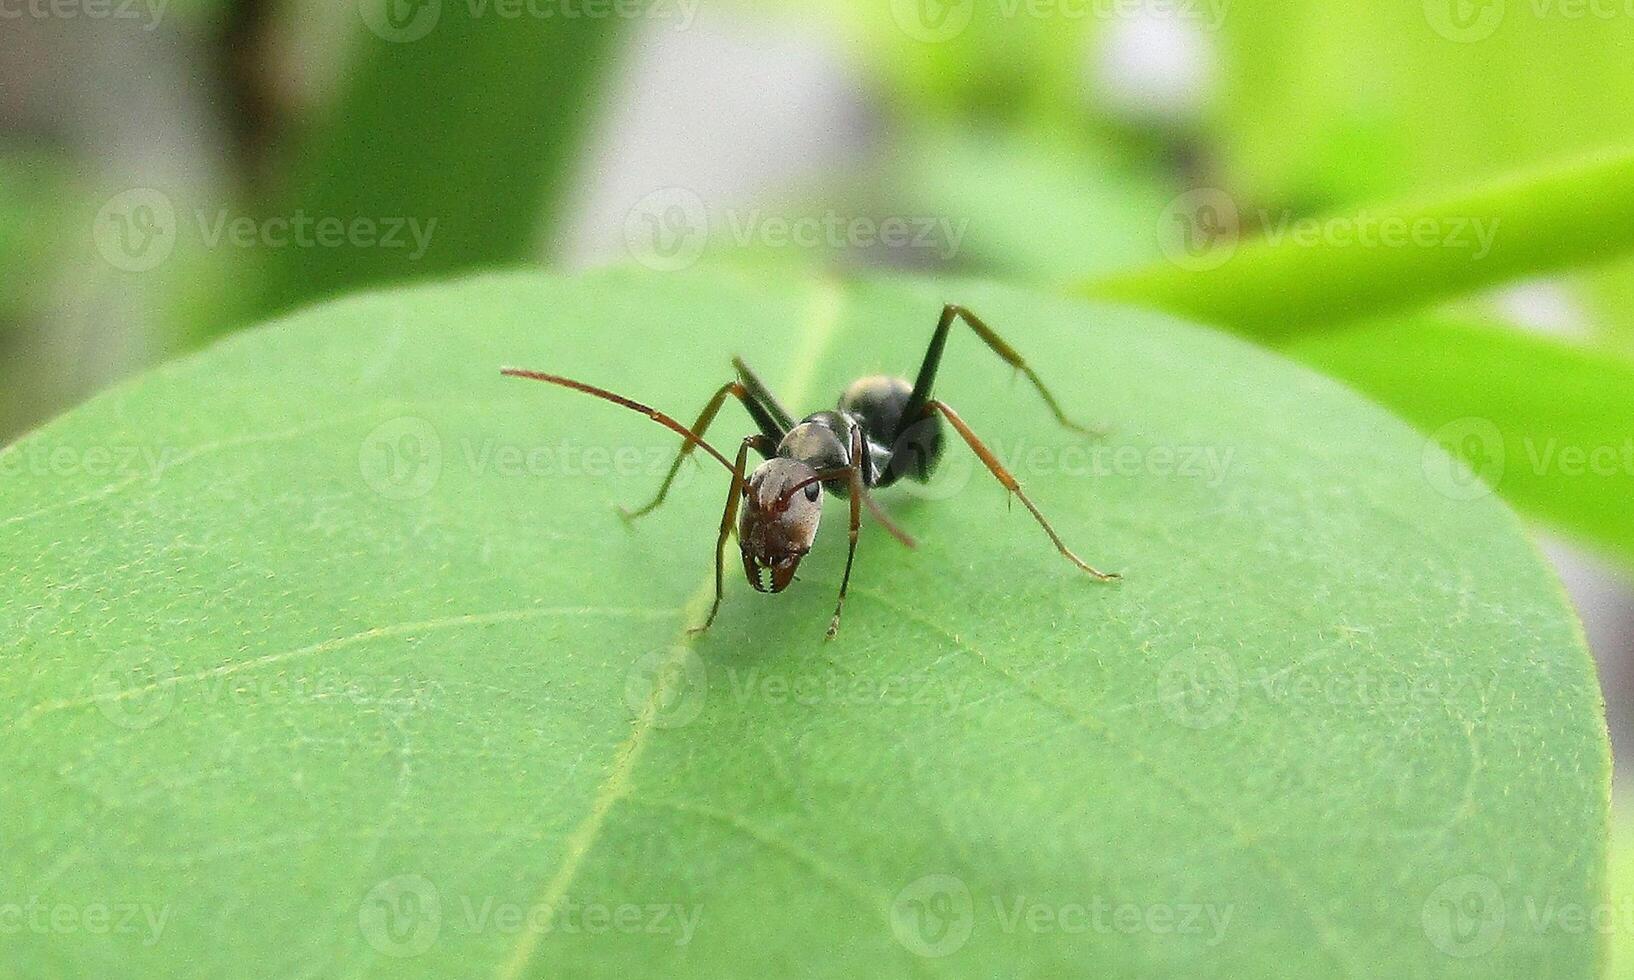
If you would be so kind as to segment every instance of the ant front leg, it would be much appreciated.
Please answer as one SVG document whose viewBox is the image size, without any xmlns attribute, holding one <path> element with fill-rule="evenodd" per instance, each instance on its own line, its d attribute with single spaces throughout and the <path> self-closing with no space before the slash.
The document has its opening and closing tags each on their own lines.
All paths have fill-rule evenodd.
<svg viewBox="0 0 1634 980">
<path fill-rule="evenodd" d="M 1021 500 L 1061 553 L 1078 567 L 1101 581 L 1109 581 L 1121 578 L 1118 574 L 1099 571 L 1085 562 L 1066 546 L 1053 527 L 1022 489 L 1014 477 L 953 409 L 944 402 L 933 400 L 927 403 L 927 410 L 939 413 L 949 422 L 998 481 Z"/>
<path fill-rule="evenodd" d="M 741 357 L 733 357 L 732 363 L 750 397 L 746 404 L 762 433 L 778 442 L 795 424 L 790 414 Z"/>
<path fill-rule="evenodd" d="M 732 474 L 716 547 L 714 575 L 715 589 L 713 603 L 706 621 L 700 626 L 689 628 L 688 633 L 697 634 L 706 631 L 713 622 L 721 606 L 724 588 L 724 555 L 727 542 L 735 526 L 740 503 L 744 495 L 745 477 L 748 451 L 753 448 L 765 455 L 769 450 L 765 435 L 757 434 L 745 438 L 741 444 L 732 469 Z"/>
<path fill-rule="evenodd" d="M 782 437 L 773 430 L 768 431 L 767 426 L 771 421 L 758 402 L 757 389 L 751 388 L 741 381 L 734 381 L 721 386 L 702 410 L 691 430 L 701 440 L 716 417 L 726 398 L 730 396 L 740 399 L 762 429 L 764 434 L 774 442 Z M 654 499 L 647 504 L 633 511 L 620 506 L 619 511 L 626 521 L 632 521 L 653 511 L 664 501 L 683 463 L 699 443 L 690 437 L 684 443 L 669 469 Z"/>
<path fill-rule="evenodd" d="M 836 636 L 852 570 L 860 529 L 862 501 L 866 492 L 861 476 L 862 471 L 861 464 L 864 447 L 860 425 L 851 427 L 851 458 L 847 476 L 849 485 L 849 537 L 847 558 L 835 610 L 826 634 L 826 639 L 832 639 Z"/>
<path fill-rule="evenodd" d="M 925 408 L 931 401 L 935 379 L 950 330 L 956 318 L 965 322 L 991 350 L 1024 375 L 1038 392 L 1058 422 L 1069 430 L 1091 436 L 1102 435 L 1100 431 L 1081 424 L 1067 417 L 1057 400 L 1037 374 L 1018 352 L 969 309 L 950 303 L 944 307 L 901 419 L 898 437 L 911 425 L 923 417 Z"/>
</svg>

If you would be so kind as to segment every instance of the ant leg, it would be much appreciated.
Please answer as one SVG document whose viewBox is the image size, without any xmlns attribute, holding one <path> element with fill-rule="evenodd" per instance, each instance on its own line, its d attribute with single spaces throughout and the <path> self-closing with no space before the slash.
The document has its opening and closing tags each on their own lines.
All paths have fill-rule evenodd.
<svg viewBox="0 0 1634 980">
<path fill-rule="evenodd" d="M 1013 476 L 953 409 L 943 402 L 931 399 L 927 404 L 927 409 L 940 413 L 950 423 L 997 480 L 1010 492 L 1016 495 L 1021 500 L 1063 555 L 1084 571 L 1103 581 L 1118 579 L 1121 575 L 1100 571 L 1087 564 L 1067 547 L 1048 521 L 1022 489 Z"/>
<path fill-rule="evenodd" d="M 893 522 L 885 513 L 873 496 L 865 489 L 862 495 L 863 502 L 875 519 L 905 547 L 912 549 L 917 547 L 917 541 L 909 534 Z"/>
<path fill-rule="evenodd" d="M 853 427 L 851 463 L 849 467 L 849 534 L 848 553 L 835 611 L 826 632 L 826 639 L 832 639 L 836 636 L 852 570 L 860 528 L 861 501 L 866 491 L 861 478 L 862 436 L 860 427 Z"/>
<path fill-rule="evenodd" d="M 701 440 L 714 420 L 728 395 L 738 398 L 754 416 L 756 407 L 749 392 L 742 383 L 734 381 L 723 385 L 710 399 L 692 427 L 692 431 Z M 663 502 L 683 462 L 699 443 L 688 438 L 683 444 L 660 486 L 654 499 L 645 505 L 632 511 L 622 506 L 618 508 L 621 514 L 628 522 L 652 512 Z"/>
<path fill-rule="evenodd" d="M 753 402 L 745 402 L 761 431 L 775 443 L 780 441 L 794 425 L 794 419 L 741 357 L 733 357 L 732 363 Z"/>
<path fill-rule="evenodd" d="M 747 454 L 751 447 L 765 454 L 765 436 L 756 434 L 745 438 L 741 444 L 732 471 L 732 475 L 717 541 L 715 560 L 715 589 L 713 603 L 706 621 L 700 626 L 690 628 L 688 632 L 692 634 L 703 633 L 713 622 L 721 605 L 724 588 L 724 557 L 725 547 L 735 525 L 740 502 L 744 493 Z"/>
<path fill-rule="evenodd" d="M 949 304 L 944 307 L 900 422 L 893 439 L 900 437 L 908 426 L 922 418 L 924 409 L 931 399 L 933 386 L 948 335 L 955 319 L 963 320 L 991 350 L 1014 368 L 1024 374 L 1039 393 L 1058 422 L 1067 429 L 1087 435 L 1100 435 L 1098 431 L 1069 419 L 1051 392 L 1020 354 L 971 311 L 959 305 Z"/>
</svg>

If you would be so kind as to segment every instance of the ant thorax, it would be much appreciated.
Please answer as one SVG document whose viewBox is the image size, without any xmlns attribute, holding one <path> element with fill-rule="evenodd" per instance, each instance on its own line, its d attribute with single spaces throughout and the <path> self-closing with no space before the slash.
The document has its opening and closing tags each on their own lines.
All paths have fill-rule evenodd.
<svg viewBox="0 0 1634 980">
<path fill-rule="evenodd" d="M 850 431 L 857 425 L 856 421 L 836 411 L 823 411 L 810 415 L 790 429 L 777 448 L 777 456 L 798 460 L 818 471 L 834 470 L 846 467 L 850 462 L 849 454 Z"/>
</svg>

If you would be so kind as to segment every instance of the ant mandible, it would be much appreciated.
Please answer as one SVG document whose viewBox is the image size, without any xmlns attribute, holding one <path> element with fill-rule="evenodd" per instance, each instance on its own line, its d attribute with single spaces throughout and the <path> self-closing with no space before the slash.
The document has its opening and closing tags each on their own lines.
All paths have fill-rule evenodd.
<svg viewBox="0 0 1634 980">
<path fill-rule="evenodd" d="M 1029 379 L 1061 426 L 1087 435 L 1091 431 L 1068 419 L 1052 394 L 1022 357 L 978 317 L 960 305 L 945 305 L 915 381 L 883 375 L 860 378 L 843 391 L 836 410 L 819 411 L 796 422 L 741 358 L 732 358 L 738 379 L 720 386 L 690 429 L 663 412 L 607 390 L 558 375 L 505 367 L 503 375 L 547 382 L 595 396 L 644 414 L 682 436 L 684 442 L 653 500 L 634 512 L 620 508 L 627 520 L 643 516 L 662 504 L 682 463 L 699 445 L 731 472 L 731 481 L 716 543 L 714 600 L 707 620 L 691 632 L 703 632 L 714 622 L 722 601 L 725 545 L 736 525 L 746 578 L 758 592 L 779 593 L 792 582 L 801 559 L 810 551 L 818 529 L 824 488 L 849 501 L 849 546 L 836 607 L 826 634 L 831 639 L 837 632 L 855 555 L 862 505 L 897 539 L 910 549 L 916 543 L 883 513 L 868 491 L 889 486 L 904 476 L 925 483 L 941 456 L 944 418 L 1000 483 L 1020 499 L 1064 557 L 1102 582 L 1120 577 L 1093 568 L 1072 552 L 1004 465 L 948 404 L 932 397 L 932 389 L 952 324 L 961 319 L 999 356 Z M 740 400 L 760 431 L 743 439 L 733 462 L 703 438 L 728 395 Z M 765 461 L 746 474 L 749 450 L 758 452 Z"/>
</svg>

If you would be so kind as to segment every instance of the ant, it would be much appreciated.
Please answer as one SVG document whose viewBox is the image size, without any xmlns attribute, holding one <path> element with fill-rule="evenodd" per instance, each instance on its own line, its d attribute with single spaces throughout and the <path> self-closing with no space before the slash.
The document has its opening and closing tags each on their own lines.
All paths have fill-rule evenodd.
<svg viewBox="0 0 1634 980">
<path fill-rule="evenodd" d="M 1006 490 L 1020 499 L 1064 557 L 1101 582 L 1121 577 L 1094 569 L 1072 552 L 1004 465 L 948 404 L 932 397 L 932 389 L 950 330 L 956 320 L 965 322 L 991 350 L 1029 380 L 1062 427 L 1088 435 L 1094 432 L 1070 420 L 1033 369 L 979 317 L 960 305 L 946 305 L 943 310 L 915 381 L 889 376 L 867 376 L 852 383 L 841 395 L 836 409 L 816 412 L 796 422 L 741 358 L 733 357 L 737 379 L 720 386 L 689 429 L 665 413 L 610 391 L 557 375 L 512 368 L 502 369 L 502 375 L 541 381 L 583 392 L 639 412 L 682 436 L 685 441 L 652 501 L 635 511 L 619 508 L 627 521 L 647 514 L 662 504 L 683 461 L 699 446 L 730 471 L 731 481 L 716 543 L 714 600 L 707 620 L 690 632 L 703 632 L 714 622 L 722 601 L 725 544 L 736 526 L 746 577 L 757 592 L 779 593 L 792 582 L 801 559 L 810 551 L 818 529 L 825 488 L 849 502 L 849 546 L 837 603 L 826 636 L 836 636 L 856 551 L 862 505 L 907 548 L 917 544 L 885 515 L 868 491 L 889 486 L 904 477 L 925 483 L 942 454 L 944 418 Z M 743 439 L 733 462 L 703 438 L 728 396 L 739 399 L 760 431 Z M 750 472 L 746 468 L 751 448 L 765 460 Z"/>
</svg>

